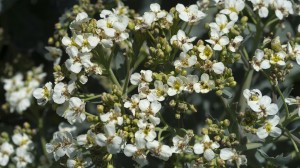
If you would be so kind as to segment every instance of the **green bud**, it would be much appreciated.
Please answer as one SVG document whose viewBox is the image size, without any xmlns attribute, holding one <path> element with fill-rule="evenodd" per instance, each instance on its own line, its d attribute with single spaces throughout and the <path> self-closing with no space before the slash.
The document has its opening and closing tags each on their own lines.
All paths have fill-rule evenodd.
<svg viewBox="0 0 300 168">
<path fill-rule="evenodd" d="M 59 65 L 55 65 L 53 68 L 55 72 L 60 72 L 61 70 L 61 66 Z"/>
<path fill-rule="evenodd" d="M 181 117 L 180 113 L 176 113 L 175 116 L 176 119 L 180 119 Z"/>
<path fill-rule="evenodd" d="M 102 105 L 97 105 L 97 112 L 99 113 L 103 113 L 104 109 L 104 106 Z"/>
<path fill-rule="evenodd" d="M 223 94 L 222 90 L 217 90 L 216 93 L 217 95 L 221 96 Z"/>
<path fill-rule="evenodd" d="M 271 47 L 274 51 L 278 52 L 282 50 L 282 48 L 279 36 L 276 37 L 276 38 L 271 41 Z"/>
<path fill-rule="evenodd" d="M 226 127 L 230 126 L 230 121 L 227 119 L 226 118 L 223 122 L 224 126 Z"/>
<path fill-rule="evenodd" d="M 112 157 L 112 154 L 107 154 L 103 156 L 103 160 L 107 162 L 111 161 Z"/>
<path fill-rule="evenodd" d="M 246 24 L 248 21 L 248 17 L 247 16 L 243 16 L 241 19 L 241 23 L 244 24 Z"/>
<path fill-rule="evenodd" d="M 135 28 L 135 23 L 133 21 L 129 21 L 128 23 L 128 27 L 130 30 L 134 30 Z"/>
</svg>

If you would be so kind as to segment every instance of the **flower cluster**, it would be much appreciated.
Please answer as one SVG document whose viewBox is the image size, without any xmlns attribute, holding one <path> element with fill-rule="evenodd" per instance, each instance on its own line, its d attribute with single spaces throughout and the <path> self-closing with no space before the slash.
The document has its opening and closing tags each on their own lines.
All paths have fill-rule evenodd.
<svg viewBox="0 0 300 168">
<path fill-rule="evenodd" d="M 23 168 L 27 167 L 34 162 L 34 144 L 32 140 L 32 131 L 29 126 L 28 123 L 24 123 L 24 128 L 18 127 L 17 126 L 11 138 L 13 144 L 9 142 L 9 138 L 7 133 L 2 133 L 1 141 L 4 141 L 1 143 L 0 154 L 0 165 L 4 167 L 8 165 L 10 158 L 17 168 Z"/>
<path fill-rule="evenodd" d="M 263 146 L 281 136 L 293 137 L 286 126 L 297 119 L 295 113 L 289 113 L 288 105 L 300 105 L 299 98 L 284 98 L 289 91 L 283 94 L 279 86 L 287 77 L 293 67 L 294 60 L 300 65 L 300 50 L 299 39 L 288 36 L 283 45 L 278 35 L 273 34 L 271 25 L 276 24 L 295 13 L 291 2 L 287 0 L 250 0 L 249 3 L 243 0 L 206 0 L 187 6 L 179 4 L 167 11 L 157 3 L 150 4 L 150 9 L 142 14 L 137 14 L 118 1 L 105 6 L 90 5 L 72 11 L 71 20 L 65 21 L 68 26 L 59 36 L 59 45 L 46 47 L 46 58 L 54 61 L 54 81 L 49 81 L 40 87 L 45 75 L 39 67 L 28 72 L 25 81 L 20 73 L 10 79 L 4 79 L 7 101 L 11 110 L 21 113 L 31 106 L 31 94 L 35 97 L 39 106 L 31 111 L 35 112 L 43 109 L 56 112 L 60 119 L 68 122 L 59 124 L 58 131 L 51 129 L 47 131 L 53 133 L 52 140 L 45 144 L 45 139 L 41 140 L 46 160 L 51 158 L 67 167 L 110 167 L 116 165 L 115 161 L 122 154 L 131 159 L 140 167 L 148 165 L 153 166 L 149 158 L 158 162 L 165 162 L 175 167 L 219 167 L 247 165 L 248 156 L 251 142 Z M 0 166 L 6 166 L 10 159 L 20 167 L 25 167 L 34 162 L 32 135 L 20 129 L 11 137 L 16 149 L 7 138 L 0 145 Z M 252 87 L 263 89 L 258 85 L 261 73 L 274 90 L 273 97 L 263 95 L 259 89 L 246 89 Z M 202 39 L 195 33 L 195 25 L 207 29 Z M 43 130 L 43 118 L 37 115 L 39 131 Z M 215 18 L 206 17 L 211 7 Z M 246 73 L 244 83 L 239 83 L 241 79 L 240 73 Z M 260 42 L 266 32 L 271 36 Z M 284 106 L 284 112 L 280 107 L 281 102 Z M 201 123 L 204 117 L 206 124 Z M 300 116 L 299 107 L 297 112 Z"/>
<path fill-rule="evenodd" d="M 31 106 L 33 91 L 40 86 L 44 79 L 46 75 L 47 74 L 42 71 L 43 66 L 38 66 L 40 67 L 35 67 L 31 70 L 26 73 L 26 75 L 22 74 L 23 73 L 18 73 L 14 76 L 11 78 L 7 79 L 3 79 L 4 85 L 4 90 L 6 91 L 5 96 L 7 102 L 11 113 L 16 112 L 20 114 L 24 112 L 26 110 Z"/>
<path fill-rule="evenodd" d="M 255 122 L 260 126 L 256 131 L 257 136 L 261 139 L 264 139 L 269 136 L 276 137 L 280 136 L 282 132 L 280 128 L 276 127 L 279 123 L 280 122 L 280 118 L 277 114 L 279 110 L 277 104 L 273 103 L 272 104 L 272 99 L 268 96 L 264 95 L 263 97 L 261 91 L 257 89 L 253 89 L 253 90 L 246 89 L 243 93 L 244 96 L 247 101 L 247 103 L 251 110 L 250 113 L 256 113 L 254 114 L 257 119 L 258 120 L 262 120 L 259 122 Z"/>
</svg>

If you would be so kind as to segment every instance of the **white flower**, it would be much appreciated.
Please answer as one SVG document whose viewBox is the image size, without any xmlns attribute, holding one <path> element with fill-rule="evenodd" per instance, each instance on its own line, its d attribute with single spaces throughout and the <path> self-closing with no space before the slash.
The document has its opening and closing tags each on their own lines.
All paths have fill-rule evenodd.
<svg viewBox="0 0 300 168">
<path fill-rule="evenodd" d="M 277 114 L 278 110 L 278 108 L 277 104 L 273 103 L 271 103 L 271 98 L 268 96 L 264 96 L 260 98 L 258 102 L 253 101 L 249 101 L 248 104 L 252 110 L 258 113 L 260 113 L 264 116 L 270 115 L 274 115 Z"/>
<path fill-rule="evenodd" d="M 86 119 L 85 108 L 85 102 L 80 99 L 76 97 L 71 97 L 69 101 L 69 102 L 64 103 L 61 107 L 60 105 L 56 110 L 57 114 L 67 119 L 70 124 L 74 124 L 76 122 L 82 122 Z"/>
<path fill-rule="evenodd" d="M 269 12 L 268 8 L 270 4 L 270 1 L 272 0 L 251 0 L 252 3 L 254 8 L 253 9 L 254 11 L 258 10 L 258 13 L 261 18 L 265 18 L 267 17 Z"/>
<path fill-rule="evenodd" d="M 216 62 L 218 63 L 213 63 L 212 68 L 213 71 L 217 74 L 222 74 L 224 71 L 225 67 L 223 63 L 221 62 Z"/>
<path fill-rule="evenodd" d="M 285 98 L 285 102 L 289 105 L 298 105 L 298 114 L 300 117 L 300 97 L 295 97 L 297 98 Z"/>
<path fill-rule="evenodd" d="M 154 156 L 162 160 L 167 161 L 172 155 L 172 151 L 170 147 L 166 145 L 160 144 L 161 143 L 155 140 L 151 142 L 147 142 L 146 147 L 150 150 L 153 155 Z"/>
<path fill-rule="evenodd" d="M 280 51 L 280 52 L 275 53 L 271 55 L 270 62 L 272 64 L 276 64 L 282 66 L 284 66 L 286 64 L 285 61 L 286 53 L 284 51 Z"/>
<path fill-rule="evenodd" d="M 27 134 L 23 133 L 16 133 L 18 134 L 14 134 L 12 137 L 12 139 L 15 145 L 16 145 L 20 148 L 25 148 L 23 149 L 29 150 L 33 149 L 34 145 L 32 141 Z"/>
<path fill-rule="evenodd" d="M 6 166 L 9 161 L 10 155 L 14 152 L 14 148 L 13 147 L 10 143 L 6 142 L 2 143 L 0 150 L 0 166 Z"/>
<path fill-rule="evenodd" d="M 121 150 L 121 146 L 123 141 L 121 137 L 116 134 L 116 132 L 115 125 L 111 123 L 107 123 L 109 124 L 104 125 L 104 130 L 105 134 L 101 133 L 97 134 L 95 139 L 96 143 L 100 146 L 106 146 L 109 153 L 114 154 L 119 153 Z"/>
<path fill-rule="evenodd" d="M 153 101 L 164 101 L 166 96 L 167 96 L 168 85 L 167 84 L 163 84 L 163 82 L 158 80 L 157 79 L 154 83 L 154 87 L 156 88 L 150 90 L 150 92 L 147 96 L 147 99 L 152 102 Z"/>
<path fill-rule="evenodd" d="M 198 48 L 199 53 L 199 57 L 203 60 L 206 60 L 211 58 L 213 54 L 213 52 L 212 48 L 208 45 L 204 46 L 205 45 L 200 45 Z"/>
<path fill-rule="evenodd" d="M 235 161 L 236 164 L 240 166 L 241 165 L 247 165 L 247 157 L 246 159 L 245 155 L 238 155 L 236 151 L 234 150 L 236 149 L 228 148 L 223 148 L 222 150 L 221 148 L 220 154 L 220 158 L 223 160 L 231 162 Z"/>
<path fill-rule="evenodd" d="M 88 17 L 88 14 L 85 12 L 81 12 L 79 13 L 78 13 L 75 19 L 76 20 L 74 20 L 71 22 L 69 28 L 70 26 L 70 29 L 74 31 L 75 30 L 81 30 L 81 27 L 80 26 L 84 23 L 90 20 Z"/>
<path fill-rule="evenodd" d="M 33 95 L 37 100 L 38 105 L 44 105 L 50 100 L 51 100 L 53 92 L 52 85 L 52 83 L 51 82 L 47 82 L 43 88 L 38 88 L 33 91 Z"/>
<path fill-rule="evenodd" d="M 46 149 L 48 153 L 53 153 L 55 161 L 59 160 L 59 158 L 64 156 L 65 155 L 69 156 L 67 157 L 71 157 L 74 155 L 75 147 L 74 145 L 75 141 L 74 141 L 71 133 L 67 132 L 63 131 L 65 132 L 55 132 L 53 136 L 53 140 L 49 143 L 46 144 Z"/>
<path fill-rule="evenodd" d="M 142 82 L 142 84 L 141 82 L 138 86 L 138 90 L 139 96 L 140 99 L 147 98 L 147 97 L 150 93 L 151 91 L 149 87 L 149 83 Z"/>
<path fill-rule="evenodd" d="M 175 137 L 174 136 L 172 140 L 174 147 L 173 145 L 171 149 L 173 153 L 192 153 L 192 150 L 189 145 L 189 140 L 190 142 L 191 138 L 189 135 L 184 136 L 186 137 L 181 137 L 177 135 Z"/>
<path fill-rule="evenodd" d="M 293 14 L 294 13 L 293 8 L 291 1 L 285 0 L 274 0 L 273 4 L 276 10 L 275 9 L 275 13 L 278 19 L 282 20 L 284 18 L 282 17 L 286 17 L 290 14 Z"/>
<path fill-rule="evenodd" d="M 44 48 L 48 51 L 45 55 L 45 58 L 50 61 L 54 61 L 54 64 L 59 64 L 62 54 L 62 50 L 61 49 L 56 47 L 47 46 Z"/>
<path fill-rule="evenodd" d="M 244 9 L 245 5 L 245 4 L 244 0 L 225 0 L 224 2 L 224 6 L 225 6 L 223 10 L 222 10 L 219 12 L 227 15 L 229 15 L 229 16 L 232 21 L 237 21 L 238 19 L 238 13 Z"/>
<path fill-rule="evenodd" d="M 184 88 L 183 81 L 178 77 L 170 76 L 167 81 L 167 84 L 171 87 L 169 87 L 167 92 L 169 96 L 173 96 L 177 94 L 181 93 L 181 92 Z"/>
<path fill-rule="evenodd" d="M 145 122 L 146 121 L 140 120 L 139 120 L 137 124 L 139 128 L 139 130 L 135 133 L 135 137 L 138 138 L 144 139 L 148 141 L 153 141 L 156 137 L 155 126 L 153 124 Z"/>
<path fill-rule="evenodd" d="M 295 57 L 296 59 L 297 64 L 300 65 L 300 45 L 299 44 L 295 44 L 295 45 L 292 49 L 292 45 L 291 47 L 290 43 L 288 43 L 288 54 L 289 54 Z"/>
<path fill-rule="evenodd" d="M 79 53 L 78 49 L 76 47 L 72 46 L 68 47 L 67 47 L 66 51 L 69 56 L 69 59 L 66 60 L 65 65 L 67 68 L 67 69 L 76 74 L 77 74 L 81 71 L 83 67 L 90 67 L 92 64 L 90 60 L 91 58 L 91 53 Z"/>
<path fill-rule="evenodd" d="M 239 47 L 241 42 L 243 41 L 243 37 L 241 36 L 237 36 L 232 40 L 231 41 L 228 47 L 228 49 L 232 52 L 236 52 L 236 51 Z"/>
<path fill-rule="evenodd" d="M 177 4 L 176 6 L 176 10 L 179 14 L 179 18 L 182 20 L 191 24 L 197 23 L 207 15 L 203 13 L 203 12 L 199 10 L 198 6 L 196 4 L 194 5 L 190 5 L 187 9 L 184 5 L 180 4 Z"/>
<path fill-rule="evenodd" d="M 154 116 L 158 113 L 161 108 L 161 104 L 157 101 L 150 102 L 148 99 L 144 99 L 139 102 L 139 109 L 140 109 L 142 113 L 139 113 L 139 117 L 145 119 L 149 119 L 152 124 L 157 125 L 160 123 L 160 118 Z"/>
<path fill-rule="evenodd" d="M 268 118 L 265 123 L 264 126 L 261 127 L 257 129 L 257 133 L 256 133 L 259 138 L 262 139 L 266 138 L 269 135 L 273 137 L 277 137 L 281 135 L 282 131 L 280 128 L 276 127 L 280 121 L 280 117 L 276 115 L 273 116 Z"/>
<path fill-rule="evenodd" d="M 262 98 L 262 94 L 260 90 L 256 89 L 248 90 L 250 89 L 245 89 L 243 92 L 243 94 L 247 101 L 247 103 L 252 102 L 256 103 Z"/>
<path fill-rule="evenodd" d="M 220 147 L 220 145 L 216 142 L 211 141 L 208 135 L 204 135 L 203 139 L 201 143 L 196 143 L 193 148 L 194 149 L 194 153 L 196 154 L 200 154 L 204 153 L 204 158 L 209 161 L 213 159 L 215 157 L 215 153 L 214 153 L 213 149 L 216 149 Z"/>
<path fill-rule="evenodd" d="M 130 80 L 131 84 L 136 85 L 140 84 L 138 83 L 144 82 L 148 83 L 152 82 L 153 78 L 152 80 L 152 71 L 150 70 L 141 70 L 141 73 L 135 73 L 131 75 Z"/>
<path fill-rule="evenodd" d="M 140 167 L 142 167 L 148 164 L 146 153 L 146 142 L 145 140 L 140 138 L 136 138 L 135 141 L 135 145 L 131 144 L 127 144 L 124 149 L 124 154 L 128 157 L 133 157 L 134 160 L 138 163 Z"/>
<path fill-rule="evenodd" d="M 196 38 L 197 37 L 188 38 L 185 33 L 184 31 L 180 30 L 178 30 L 177 35 L 173 35 L 171 39 L 170 38 L 170 43 L 173 45 L 175 45 L 180 48 L 183 52 L 187 52 L 193 48 L 193 44 L 192 43 Z"/>
<path fill-rule="evenodd" d="M 75 83 L 73 82 L 69 82 L 68 85 L 62 82 L 57 83 L 54 87 L 53 97 L 52 95 L 52 97 L 54 102 L 58 104 L 62 104 L 67 100 L 68 100 L 75 89 Z"/>
<path fill-rule="evenodd" d="M 34 159 L 34 155 L 33 157 L 32 153 L 28 152 L 26 149 L 22 148 L 17 148 L 16 152 L 16 156 L 12 158 L 14 159 L 12 160 L 16 163 L 16 167 L 19 168 L 26 168 L 28 164 L 32 163 Z"/>
<path fill-rule="evenodd" d="M 214 31 L 220 32 L 220 36 L 221 35 L 229 33 L 229 30 L 233 27 L 234 23 L 234 21 L 230 21 L 229 23 L 227 17 L 223 14 L 218 14 L 216 17 L 215 21 L 217 22 L 213 22 L 209 24 L 210 28 L 216 30 Z"/>
<path fill-rule="evenodd" d="M 197 63 L 197 57 L 194 55 L 190 56 L 186 53 L 185 52 L 181 52 L 178 61 L 177 59 L 174 63 L 175 68 L 181 67 L 183 68 L 187 68 L 191 67 Z"/>
<path fill-rule="evenodd" d="M 193 87 L 195 83 L 197 83 L 199 81 L 199 77 L 196 75 L 187 75 L 187 77 L 180 76 L 180 77 L 184 83 L 185 87 L 184 88 L 185 91 L 192 92 L 194 91 Z"/>
<path fill-rule="evenodd" d="M 122 116 L 120 107 L 116 106 L 114 106 L 114 109 L 109 112 L 100 115 L 100 120 L 105 123 L 109 123 L 121 125 L 123 124 L 123 116 Z"/>
<path fill-rule="evenodd" d="M 91 158 L 89 157 L 83 157 L 81 152 L 80 152 L 76 155 L 77 156 L 73 158 L 69 158 L 67 161 L 67 167 L 70 168 L 79 168 L 90 167 L 93 163 Z"/>
<path fill-rule="evenodd" d="M 97 21 L 97 27 L 103 30 L 105 35 L 109 38 L 113 38 L 117 41 L 122 41 L 128 38 L 130 36 L 125 31 L 129 22 L 129 18 L 125 15 L 119 15 L 115 14 L 108 10 L 102 10 L 101 14 L 100 15 L 101 19 Z M 107 43 L 102 40 L 101 39 L 101 43 Z M 108 39 L 106 40 L 110 41 L 112 40 Z"/>
<path fill-rule="evenodd" d="M 205 41 L 213 45 L 213 49 L 217 51 L 221 51 L 225 45 L 229 44 L 229 38 L 226 36 L 222 36 L 221 33 L 213 29 L 212 30 L 210 33 L 210 39 L 206 40 Z"/>
<path fill-rule="evenodd" d="M 270 62 L 269 60 L 265 59 L 264 58 L 264 51 L 263 51 L 259 49 L 258 48 L 255 52 L 255 54 L 252 61 L 251 60 L 252 67 L 253 67 L 255 71 L 259 71 L 263 69 L 269 69 L 271 67 Z"/>
<path fill-rule="evenodd" d="M 134 94 L 133 96 L 132 94 L 130 101 L 125 101 L 124 106 L 126 108 L 130 108 L 128 109 L 132 112 L 133 116 L 135 116 L 135 112 L 139 109 L 138 106 L 140 99 L 138 94 Z"/>
<path fill-rule="evenodd" d="M 196 93 L 207 93 L 214 88 L 215 85 L 213 80 L 209 80 L 209 75 L 205 73 L 201 75 L 201 79 L 200 79 L 199 83 L 195 83 L 193 87 Z"/>
</svg>

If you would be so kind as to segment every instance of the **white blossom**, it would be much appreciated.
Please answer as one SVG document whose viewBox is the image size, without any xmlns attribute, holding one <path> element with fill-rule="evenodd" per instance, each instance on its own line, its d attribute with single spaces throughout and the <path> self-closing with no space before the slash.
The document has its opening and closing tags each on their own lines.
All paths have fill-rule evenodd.
<svg viewBox="0 0 300 168">
<path fill-rule="evenodd" d="M 74 142 L 76 141 L 74 141 L 71 133 L 67 132 L 63 131 L 65 132 L 55 132 L 52 139 L 51 143 L 47 143 L 46 145 L 46 149 L 48 153 L 53 153 L 55 161 L 59 160 L 59 158 L 65 156 L 63 155 L 67 155 L 69 158 L 73 156 L 74 154 L 75 149 Z"/>
<path fill-rule="evenodd" d="M 193 148 L 195 154 L 204 154 L 204 158 L 209 161 L 213 159 L 215 156 L 215 154 L 213 150 L 219 148 L 220 146 L 217 142 L 213 142 L 212 139 L 211 141 L 208 135 L 204 135 L 203 139 L 201 143 L 196 143 Z"/>
<path fill-rule="evenodd" d="M 243 37 L 241 36 L 237 36 L 233 39 L 232 39 L 228 47 L 228 49 L 232 52 L 236 52 L 239 47 L 241 42 L 243 41 Z"/>
<path fill-rule="evenodd" d="M 3 142 L 0 148 L 0 166 L 4 166 L 3 167 L 7 165 L 9 161 L 9 159 L 11 155 L 14 151 L 14 150 L 13 146 L 9 143 L 8 142 L 4 142 L 4 144 Z"/>
<path fill-rule="evenodd" d="M 14 134 L 12 137 L 12 142 L 13 140 L 14 144 L 18 146 L 18 148 L 24 148 L 25 150 L 29 150 L 33 149 L 34 145 L 32 141 L 28 135 L 24 133 L 16 133 L 18 134 Z"/>
<path fill-rule="evenodd" d="M 221 62 L 216 62 L 218 63 L 213 63 L 212 68 L 213 71 L 217 74 L 222 74 L 224 72 L 225 68 L 224 64 Z"/>
<path fill-rule="evenodd" d="M 146 82 L 147 83 L 152 82 L 153 78 L 152 80 L 152 71 L 150 70 L 141 70 L 141 73 L 135 73 L 131 75 L 130 80 L 131 84 L 136 85 L 137 85 L 142 82 Z"/>
<path fill-rule="evenodd" d="M 241 165 L 247 165 L 247 157 L 246 159 L 245 155 L 238 155 L 236 151 L 234 150 L 236 149 L 228 148 L 223 148 L 222 150 L 221 148 L 220 154 L 220 158 L 223 160 L 227 161 L 231 163 L 231 162 L 235 161 L 234 165 L 235 164 L 236 164 L 240 166 Z"/>
<path fill-rule="evenodd" d="M 26 149 L 22 148 L 17 148 L 16 151 L 16 155 L 12 160 L 16 163 L 16 167 L 19 168 L 26 168 L 28 164 L 33 163 L 34 157 L 32 154 L 33 153 L 28 152 Z"/>
<path fill-rule="evenodd" d="M 261 18 L 266 18 L 268 16 L 269 12 L 268 8 L 270 4 L 270 1 L 272 0 L 251 0 L 252 3 L 254 8 L 253 9 L 254 11 L 258 10 L 258 13 Z"/>
<path fill-rule="evenodd" d="M 114 106 L 114 109 L 109 111 L 110 112 L 105 113 L 100 115 L 100 120 L 105 123 L 109 123 L 121 125 L 123 124 L 123 116 L 122 116 L 120 107 L 116 106 Z"/>
<path fill-rule="evenodd" d="M 211 58 L 213 54 L 213 52 L 212 48 L 208 45 L 199 45 L 198 49 L 199 53 L 199 57 L 203 60 L 206 60 Z"/>
<path fill-rule="evenodd" d="M 121 146 L 123 142 L 122 138 L 116 134 L 116 129 L 114 124 L 110 123 L 109 123 L 105 125 L 104 126 L 104 130 L 105 134 L 101 133 L 97 134 L 96 137 L 95 142 L 100 146 L 106 146 L 109 153 L 114 154 L 119 153 L 121 150 Z"/>
<path fill-rule="evenodd" d="M 171 87 L 169 87 L 167 92 L 169 96 L 173 96 L 177 94 L 181 93 L 184 88 L 183 81 L 178 77 L 170 76 L 167 81 L 167 84 Z"/>
<path fill-rule="evenodd" d="M 154 86 L 155 88 L 150 90 L 150 92 L 147 96 L 147 99 L 152 102 L 155 101 L 164 101 L 166 96 L 167 96 L 168 85 L 167 84 L 163 84 L 163 82 L 158 80 L 154 81 Z"/>
<path fill-rule="evenodd" d="M 133 157 L 134 160 L 138 163 L 140 167 L 142 167 L 148 164 L 146 153 L 146 142 L 145 140 L 140 138 L 136 138 L 135 140 L 135 144 L 127 144 L 124 149 L 124 154 L 128 157 Z"/>
<path fill-rule="evenodd" d="M 57 114 L 67 119 L 70 124 L 74 124 L 75 122 L 79 122 L 79 123 L 83 122 L 86 118 L 85 109 L 85 102 L 80 99 L 76 97 L 71 97 L 69 101 L 65 103 L 61 106 L 59 106 L 56 110 Z"/>
<path fill-rule="evenodd" d="M 252 110 L 258 113 L 262 113 L 260 114 L 264 116 L 270 115 L 274 115 L 277 114 L 278 110 L 278 108 L 277 104 L 273 103 L 271 103 L 271 98 L 268 96 L 264 96 L 260 98 L 258 102 L 250 101 L 249 100 L 248 104 Z"/>
<path fill-rule="evenodd" d="M 197 57 L 194 55 L 191 56 L 184 52 L 181 52 L 178 61 L 177 59 L 174 63 L 175 68 L 187 68 L 191 67 L 197 63 Z"/>
<path fill-rule="evenodd" d="M 93 163 L 91 158 L 89 157 L 84 157 L 80 151 L 76 156 L 77 157 L 69 158 L 67 161 L 67 167 L 70 168 L 82 168 L 91 166 Z"/>
<path fill-rule="evenodd" d="M 211 29 L 214 29 L 214 31 L 220 32 L 220 35 L 226 34 L 230 32 L 228 31 L 233 27 L 234 23 L 234 21 L 230 21 L 229 23 L 227 17 L 223 14 L 218 14 L 215 19 L 215 22 L 210 23 L 209 25 Z"/>
<path fill-rule="evenodd" d="M 285 61 L 286 53 L 283 51 L 281 51 L 273 54 L 271 54 L 270 63 L 272 64 L 276 64 L 282 66 L 284 66 L 286 64 Z"/>
<path fill-rule="evenodd" d="M 57 83 L 54 87 L 53 97 L 52 95 L 52 97 L 54 102 L 58 104 L 63 104 L 67 99 L 68 101 L 71 95 L 75 89 L 75 83 L 71 81 L 67 84 L 66 84 L 62 82 Z"/>
<path fill-rule="evenodd" d="M 149 150 L 151 151 L 152 155 L 162 160 L 167 161 L 172 155 L 172 151 L 170 147 L 166 145 L 164 145 L 159 142 L 155 140 L 150 142 L 149 143 L 148 141 L 146 145 Z"/>
<path fill-rule="evenodd" d="M 222 36 L 221 33 L 213 29 L 212 30 L 210 33 L 210 39 L 206 40 L 205 41 L 213 45 L 213 49 L 217 51 L 221 51 L 225 45 L 229 44 L 229 38 L 226 36 Z"/>
<path fill-rule="evenodd" d="M 51 82 L 47 82 L 43 88 L 38 88 L 33 91 L 33 95 L 37 100 L 38 105 L 45 105 L 48 101 L 52 99 L 53 90 L 52 88 L 52 84 Z"/>
<path fill-rule="evenodd" d="M 148 141 L 153 141 L 156 137 L 155 127 L 152 123 L 148 123 L 142 120 L 139 120 L 137 124 L 139 128 L 140 129 L 136 132 L 135 133 L 135 137 L 147 140 Z"/>
<path fill-rule="evenodd" d="M 256 103 L 262 98 L 262 94 L 260 90 L 256 89 L 248 90 L 250 89 L 245 89 L 243 92 L 243 94 L 245 98 L 247 101 L 247 103 L 252 102 Z"/>
<path fill-rule="evenodd" d="M 179 14 L 179 18 L 182 20 L 191 24 L 193 24 L 197 23 L 207 15 L 203 13 L 203 12 L 199 10 L 198 6 L 196 4 L 192 5 L 188 6 L 190 7 L 185 7 L 184 5 L 179 3 L 179 4 L 176 5 L 176 10 Z"/>
<path fill-rule="evenodd" d="M 282 20 L 284 18 L 282 17 L 286 17 L 290 14 L 293 14 L 294 13 L 293 9 L 293 5 L 292 5 L 291 1 L 285 0 L 273 0 L 273 4 L 275 9 L 275 13 L 278 19 Z"/>
<path fill-rule="evenodd" d="M 132 95 L 130 100 L 129 101 L 125 101 L 124 106 L 125 108 L 129 108 L 129 109 L 132 113 L 134 117 L 136 112 L 139 108 L 138 107 L 138 106 L 140 99 L 138 94 L 133 94 L 135 95 Z"/>
<path fill-rule="evenodd" d="M 270 61 L 266 59 L 264 59 L 264 51 L 263 51 L 259 49 L 258 48 L 255 52 L 255 54 L 251 63 L 253 68 L 254 68 L 255 71 L 259 71 L 263 69 L 269 69 L 271 66 Z"/>
<path fill-rule="evenodd" d="M 192 37 L 192 38 L 187 37 L 184 31 L 180 30 L 178 30 L 177 34 L 172 36 L 170 40 L 170 43 L 177 46 L 178 47 L 184 52 L 187 52 L 193 48 L 193 46 L 192 42 L 196 39 L 196 37 Z"/>
<path fill-rule="evenodd" d="M 193 151 L 191 147 L 190 148 L 189 143 L 191 139 L 191 137 L 187 135 L 185 137 L 181 137 L 177 135 L 174 138 L 173 136 L 172 143 L 173 141 L 173 146 L 171 148 L 172 152 L 175 153 L 192 153 Z"/>
<path fill-rule="evenodd" d="M 209 79 L 209 75 L 205 73 L 204 72 L 201 76 L 201 78 L 199 82 L 200 83 L 195 83 L 193 87 L 196 93 L 207 93 L 214 88 L 215 84 L 214 85 L 214 81 Z"/>
<path fill-rule="evenodd" d="M 257 136 L 261 139 L 264 139 L 269 135 L 273 137 L 277 137 L 281 135 L 282 131 L 280 128 L 276 127 L 279 123 L 280 121 L 280 117 L 276 115 L 275 115 L 271 117 L 268 117 L 264 124 L 265 125 L 257 129 L 257 134 L 256 132 Z"/>
<path fill-rule="evenodd" d="M 238 16 L 239 12 L 240 12 L 244 9 L 245 5 L 245 4 L 244 0 L 224 0 L 224 9 L 223 9 L 219 12 L 227 15 L 229 15 L 229 16 L 232 21 L 236 21 L 238 20 Z"/>
</svg>

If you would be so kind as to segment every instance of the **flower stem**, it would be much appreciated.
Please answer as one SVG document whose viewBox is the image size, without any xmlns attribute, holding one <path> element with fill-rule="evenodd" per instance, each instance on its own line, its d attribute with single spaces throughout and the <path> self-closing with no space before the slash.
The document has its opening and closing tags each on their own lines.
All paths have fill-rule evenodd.
<svg viewBox="0 0 300 168">
<path fill-rule="evenodd" d="M 286 120 L 289 116 L 289 112 L 290 113 L 287 105 L 285 101 L 284 95 L 282 93 L 278 85 L 276 85 L 275 88 L 279 95 L 280 95 L 281 99 L 283 102 L 285 109 L 286 113 L 285 118 L 286 116 Z"/>
</svg>

